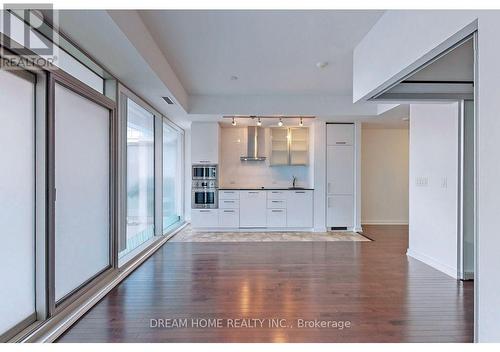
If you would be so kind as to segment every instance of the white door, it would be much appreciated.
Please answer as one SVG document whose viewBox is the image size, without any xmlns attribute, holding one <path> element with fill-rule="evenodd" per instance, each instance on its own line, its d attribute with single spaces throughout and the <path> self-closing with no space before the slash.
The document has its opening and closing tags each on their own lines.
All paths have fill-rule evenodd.
<svg viewBox="0 0 500 352">
<path fill-rule="evenodd" d="M 266 205 L 267 201 L 266 191 L 240 191 L 240 227 L 266 227 L 267 209 Z"/>
<path fill-rule="evenodd" d="M 327 194 L 353 194 L 354 190 L 354 150 L 352 146 L 327 146 Z"/>
<path fill-rule="evenodd" d="M 345 227 L 349 228 L 354 226 L 353 222 L 354 212 L 353 208 L 354 204 L 352 195 L 333 195 L 327 197 L 327 227 Z"/>
</svg>

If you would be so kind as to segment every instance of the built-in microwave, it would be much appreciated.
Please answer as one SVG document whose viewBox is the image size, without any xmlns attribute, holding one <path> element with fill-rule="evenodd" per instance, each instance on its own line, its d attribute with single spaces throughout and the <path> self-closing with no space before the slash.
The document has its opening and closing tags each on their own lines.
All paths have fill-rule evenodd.
<svg viewBox="0 0 500 352">
<path fill-rule="evenodd" d="M 218 192 L 217 188 L 192 188 L 192 209 L 216 209 L 218 206 Z"/>
<path fill-rule="evenodd" d="M 195 180 L 216 180 L 217 178 L 217 165 L 207 165 L 195 164 L 197 165 L 192 165 L 192 179 Z"/>
</svg>

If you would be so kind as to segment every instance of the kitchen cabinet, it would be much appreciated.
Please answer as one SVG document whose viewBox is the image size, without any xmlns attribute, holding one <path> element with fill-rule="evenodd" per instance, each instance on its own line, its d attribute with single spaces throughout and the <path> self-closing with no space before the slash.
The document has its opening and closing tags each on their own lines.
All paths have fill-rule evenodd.
<svg viewBox="0 0 500 352">
<path fill-rule="evenodd" d="M 286 206 L 287 214 L 287 227 L 298 228 L 309 228 L 313 226 L 313 192 L 310 190 L 292 190 L 287 192 Z"/>
<path fill-rule="evenodd" d="M 288 129 L 284 128 L 270 128 L 270 140 L 271 146 L 270 165 L 276 166 L 279 165 L 289 165 L 289 157 L 288 134 Z"/>
<path fill-rule="evenodd" d="M 327 145 L 339 145 L 354 146 L 354 124 L 347 123 L 345 124 L 340 123 L 336 124 L 334 123 L 332 124 L 327 124 Z"/>
<path fill-rule="evenodd" d="M 271 128 L 270 131 L 271 140 L 270 145 L 271 143 L 270 164 L 272 166 L 285 165 L 307 165 L 309 161 L 309 129 L 306 127 L 300 127 L 288 128 L 282 127 L 280 128 Z"/>
<path fill-rule="evenodd" d="M 348 194 L 352 195 L 354 191 L 354 150 L 352 146 L 327 146 L 327 194 Z"/>
<path fill-rule="evenodd" d="M 240 227 L 266 227 L 267 209 L 266 205 L 267 199 L 266 191 L 240 191 L 240 198 L 239 202 L 240 208 Z"/>
<path fill-rule="evenodd" d="M 214 122 L 193 122 L 191 126 L 191 152 L 192 164 L 219 164 L 219 145 L 220 127 L 218 123 Z"/>
<path fill-rule="evenodd" d="M 286 209 L 267 209 L 267 227 L 271 228 L 276 227 L 278 227 L 283 228 L 287 226 L 286 211 Z"/>
<path fill-rule="evenodd" d="M 239 207 L 239 200 L 237 199 L 222 199 L 220 196 L 219 199 L 219 208 L 222 209 L 238 209 Z"/>
<path fill-rule="evenodd" d="M 238 228 L 239 226 L 239 210 L 237 209 L 219 209 L 219 227 L 224 228 Z"/>
<path fill-rule="evenodd" d="M 354 131 L 354 124 L 327 124 L 327 175 L 327 219 L 326 223 L 327 227 L 335 227 L 350 228 L 354 226 L 355 162 Z"/>
<path fill-rule="evenodd" d="M 354 220 L 354 206 L 353 195 L 333 195 L 327 197 L 327 227 L 345 227 L 349 228 L 354 226 L 353 222 Z"/>
<path fill-rule="evenodd" d="M 209 228 L 218 227 L 219 223 L 218 214 L 218 209 L 192 209 L 191 214 L 192 226 L 195 228 Z"/>
<path fill-rule="evenodd" d="M 219 193 L 219 200 L 227 199 L 232 200 L 239 200 L 239 191 L 237 190 L 220 190 Z"/>
</svg>

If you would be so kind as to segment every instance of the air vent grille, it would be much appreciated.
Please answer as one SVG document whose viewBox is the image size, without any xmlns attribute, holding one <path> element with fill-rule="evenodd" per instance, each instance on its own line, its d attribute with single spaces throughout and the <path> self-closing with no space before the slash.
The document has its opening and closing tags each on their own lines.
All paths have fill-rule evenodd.
<svg viewBox="0 0 500 352">
<path fill-rule="evenodd" d="M 174 103 L 171 98 L 170 98 L 166 96 L 165 97 L 161 97 L 166 101 L 167 104 L 171 105 L 175 104 Z"/>
</svg>

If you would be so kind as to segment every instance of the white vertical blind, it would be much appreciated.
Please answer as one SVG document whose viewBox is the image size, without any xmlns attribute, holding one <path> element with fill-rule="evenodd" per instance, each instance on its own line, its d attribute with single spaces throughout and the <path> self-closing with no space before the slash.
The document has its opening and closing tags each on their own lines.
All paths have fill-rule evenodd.
<svg viewBox="0 0 500 352">
<path fill-rule="evenodd" d="M 0 335 L 34 313 L 35 309 L 34 222 L 34 120 L 34 83 L 6 71 L 0 69 L 0 163 L 2 172 L 0 172 L 0 282 Z"/>
<path fill-rule="evenodd" d="M 55 229 L 55 299 L 60 299 L 107 267 L 109 263 L 109 147 L 109 111 L 102 107 L 59 85 L 56 85 L 55 94 L 55 176 L 56 192 Z"/>
</svg>

